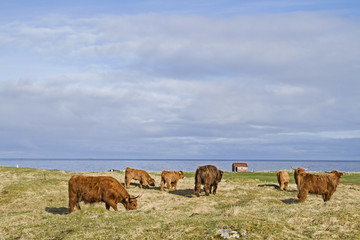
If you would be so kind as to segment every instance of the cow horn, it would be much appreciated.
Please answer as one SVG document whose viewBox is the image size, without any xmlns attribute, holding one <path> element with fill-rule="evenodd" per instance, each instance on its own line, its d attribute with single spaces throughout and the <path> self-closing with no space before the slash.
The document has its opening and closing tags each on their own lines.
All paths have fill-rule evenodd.
<svg viewBox="0 0 360 240">
<path fill-rule="evenodd" d="M 141 197 L 143 195 L 139 195 L 134 197 L 130 196 L 130 199 L 135 199 Z"/>
</svg>

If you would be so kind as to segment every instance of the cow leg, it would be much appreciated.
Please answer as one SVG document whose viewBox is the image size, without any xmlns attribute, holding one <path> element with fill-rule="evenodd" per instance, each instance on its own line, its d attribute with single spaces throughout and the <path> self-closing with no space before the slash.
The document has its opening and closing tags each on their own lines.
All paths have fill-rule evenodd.
<svg viewBox="0 0 360 240">
<path fill-rule="evenodd" d="M 332 194 L 330 193 L 326 193 L 328 194 L 323 194 L 323 198 L 324 202 L 329 201 L 331 198 Z"/>
<path fill-rule="evenodd" d="M 205 186 L 204 184 L 204 189 L 206 197 L 207 195 L 208 197 L 211 191 L 211 186 L 207 184 Z"/>
<path fill-rule="evenodd" d="M 69 201 L 69 202 L 69 210 L 71 214 L 74 210 L 75 204 L 75 202 L 71 201 Z"/>
<path fill-rule="evenodd" d="M 198 197 L 200 197 L 200 193 L 199 195 L 201 187 L 201 182 L 200 184 L 196 184 L 195 187 L 195 195 Z"/>
<path fill-rule="evenodd" d="M 326 194 L 322 194 L 323 201 L 326 202 L 326 199 L 327 195 Z"/>
<path fill-rule="evenodd" d="M 177 181 L 176 181 L 171 185 L 173 185 L 173 189 L 176 190 L 177 190 Z"/>
<path fill-rule="evenodd" d="M 140 181 L 140 186 L 139 184 L 140 189 L 142 189 L 142 185 L 143 183 L 144 182 Z"/>
<path fill-rule="evenodd" d="M 109 205 L 116 211 L 118 211 L 117 205 L 115 202 Z"/>
<path fill-rule="evenodd" d="M 172 190 L 171 187 L 171 183 L 168 179 L 166 182 L 167 188 L 169 192 Z"/>
<path fill-rule="evenodd" d="M 214 184 L 213 187 L 213 195 L 217 194 L 216 193 L 217 188 L 217 184 Z"/>
<path fill-rule="evenodd" d="M 175 187 L 174 182 L 171 182 L 171 189 L 174 190 L 175 190 Z"/>
<path fill-rule="evenodd" d="M 284 183 L 282 181 L 280 185 L 280 190 L 283 191 L 284 187 Z"/>
<path fill-rule="evenodd" d="M 125 177 L 125 182 L 126 188 L 130 188 L 130 182 L 131 180 L 129 178 Z"/>
<path fill-rule="evenodd" d="M 288 191 L 288 182 L 285 182 L 284 186 L 285 184 L 285 190 Z"/>
<path fill-rule="evenodd" d="M 278 176 L 278 183 L 281 190 L 281 182 Z"/>
<path fill-rule="evenodd" d="M 105 203 L 106 209 L 109 210 L 110 209 L 110 205 L 107 203 Z"/>
<path fill-rule="evenodd" d="M 81 210 L 81 208 L 79 204 L 79 199 L 76 195 L 70 194 L 69 197 L 69 207 L 70 213 L 73 212 L 75 207 L 79 210 Z"/>
<path fill-rule="evenodd" d="M 78 201 L 76 204 L 77 209 L 80 210 L 81 210 L 80 203 Z"/>
<path fill-rule="evenodd" d="M 165 181 L 161 180 L 161 189 L 159 190 L 164 191 L 164 182 Z"/>
<path fill-rule="evenodd" d="M 301 190 L 298 195 L 299 201 L 300 202 L 305 202 L 305 201 L 307 197 L 308 191 L 306 190 Z"/>
<path fill-rule="evenodd" d="M 108 200 L 104 200 L 106 205 L 106 209 L 109 210 L 110 210 L 110 206 L 116 211 L 118 211 L 116 202 L 114 201 L 116 200 L 110 199 L 106 199 Z"/>
</svg>

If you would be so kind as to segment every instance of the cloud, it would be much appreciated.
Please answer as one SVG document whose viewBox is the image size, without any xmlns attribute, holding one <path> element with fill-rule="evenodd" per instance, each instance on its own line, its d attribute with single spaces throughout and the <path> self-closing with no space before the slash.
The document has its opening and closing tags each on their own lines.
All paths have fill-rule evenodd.
<svg viewBox="0 0 360 240">
<path fill-rule="evenodd" d="M 127 67 L 132 66 L 141 70 L 152 69 L 156 72 L 180 75 L 179 71 L 188 70 L 202 76 L 206 70 L 210 74 L 253 74 L 255 70 L 259 68 L 266 73 L 275 73 L 279 74 L 287 69 L 297 71 L 305 69 L 317 72 L 319 64 L 333 65 L 341 63 L 345 64 L 354 60 L 359 56 L 359 52 L 355 50 L 360 34 L 357 25 L 342 18 L 324 15 L 291 13 L 292 14 L 234 17 L 229 19 L 208 17 L 190 16 L 166 16 L 153 14 L 147 15 L 123 16 L 108 16 L 84 19 L 68 19 L 60 18 L 62 22 L 54 23 L 54 19 L 38 22 L 15 24 L 1 27 L 6 39 L 11 39 L 11 43 L 33 49 L 42 53 L 56 56 L 61 55 L 68 60 L 78 59 L 82 60 L 89 59 L 93 61 L 97 59 L 113 60 L 117 67 Z"/>
<path fill-rule="evenodd" d="M 209 16 L 148 14 L 132 15 L 106 15 L 88 18 L 71 18 L 63 16 L 51 16 L 28 22 L 15 22 L 0 26 L 0 41 L 2 50 L 17 49 L 12 56 L 0 61 L 11 70 L 0 78 L 0 129 L 6 134 L 1 137 L 0 145 L 5 146 L 7 141 L 24 153 L 49 156 L 54 152 L 63 156 L 85 156 L 89 155 L 119 157 L 184 157 L 188 156 L 237 158 L 242 155 L 260 157 L 312 156 L 319 157 L 316 146 L 323 146 L 321 141 L 329 141 L 329 145 L 340 139 L 357 141 L 359 128 L 358 68 L 360 31 L 359 22 L 332 15 L 313 13 L 290 13 L 274 15 L 248 15 L 225 18 Z M 326 150 L 323 156 L 331 156 L 330 150 Z M 28 70 L 27 63 L 36 70 Z"/>
</svg>

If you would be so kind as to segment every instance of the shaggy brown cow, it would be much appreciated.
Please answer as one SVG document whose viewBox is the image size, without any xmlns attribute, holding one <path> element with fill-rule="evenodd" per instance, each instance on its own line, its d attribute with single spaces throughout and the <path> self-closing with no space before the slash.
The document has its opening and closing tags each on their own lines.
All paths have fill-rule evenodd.
<svg viewBox="0 0 360 240">
<path fill-rule="evenodd" d="M 155 186 L 155 181 L 145 170 L 135 169 L 128 167 L 127 167 L 125 171 L 125 182 L 126 188 L 129 188 L 130 186 L 130 182 L 132 179 L 141 181 L 140 182 L 140 188 L 142 188 L 142 185 L 149 187 L 149 185 L 151 186 Z"/>
<path fill-rule="evenodd" d="M 169 191 L 176 190 L 177 184 L 177 183 L 179 180 L 184 178 L 184 174 L 183 171 L 169 171 L 163 170 L 161 174 L 161 191 L 164 191 L 164 185 L 166 182 L 168 190 Z"/>
<path fill-rule="evenodd" d="M 93 176 L 75 175 L 70 178 L 68 184 L 69 200 L 69 204 L 70 212 L 73 212 L 75 205 L 80 211 L 81 209 L 79 204 L 82 200 L 86 203 L 105 202 L 106 208 L 108 210 L 110 209 L 110 205 L 117 212 L 117 204 L 122 203 L 127 210 L 133 210 L 137 209 L 137 197 L 131 196 L 129 194 L 126 190 L 115 178 L 107 176 Z"/>
<path fill-rule="evenodd" d="M 210 196 L 209 195 L 212 191 L 214 195 L 216 194 L 217 186 L 219 182 L 220 182 L 222 178 L 223 172 L 222 170 L 218 170 L 215 166 L 211 165 L 207 165 L 203 166 L 199 166 L 196 171 L 195 176 L 195 194 L 198 198 L 200 195 L 200 191 L 201 185 L 204 185 L 204 189 L 206 196 Z"/>
<path fill-rule="evenodd" d="M 281 191 L 285 190 L 284 189 L 284 187 L 287 192 L 288 188 L 289 180 L 290 180 L 288 172 L 284 171 L 279 171 L 277 174 L 277 178 L 280 188 Z"/>
<path fill-rule="evenodd" d="M 300 181 L 299 179 L 299 175 L 302 173 L 306 173 L 306 169 L 300 168 L 295 168 L 297 169 L 292 168 L 294 171 L 294 176 L 295 182 L 297 186 L 298 191 L 299 189 L 299 184 L 300 186 L 299 181 Z"/>
<path fill-rule="evenodd" d="M 329 201 L 334 192 L 335 192 L 340 179 L 343 175 L 343 173 L 335 170 L 330 173 L 326 174 L 316 174 L 304 173 L 300 173 L 299 178 L 300 181 L 298 193 L 299 202 L 304 202 L 306 199 L 308 193 L 322 195 L 324 202 Z"/>
</svg>

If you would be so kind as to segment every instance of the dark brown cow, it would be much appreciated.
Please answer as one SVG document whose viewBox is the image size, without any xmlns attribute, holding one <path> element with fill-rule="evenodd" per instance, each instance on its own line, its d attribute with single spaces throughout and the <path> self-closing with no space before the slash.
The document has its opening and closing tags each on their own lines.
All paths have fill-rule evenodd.
<svg viewBox="0 0 360 240">
<path fill-rule="evenodd" d="M 117 212 L 117 204 L 122 203 L 127 210 L 133 210 L 137 209 L 137 197 L 131 196 L 129 194 L 126 190 L 115 178 L 107 176 L 93 176 L 75 175 L 70 178 L 68 184 L 69 200 L 69 204 L 70 212 L 73 212 L 75 205 L 80 211 L 81 209 L 79 204 L 82 200 L 86 203 L 104 202 L 108 211 L 111 207 Z"/>
<path fill-rule="evenodd" d="M 279 171 L 277 174 L 277 178 L 280 188 L 281 191 L 285 190 L 284 189 L 284 187 L 287 192 L 288 188 L 289 180 L 290 180 L 288 172 L 284 171 Z"/>
<path fill-rule="evenodd" d="M 128 188 L 130 187 L 130 183 L 132 179 L 141 181 L 140 182 L 140 188 L 142 188 L 142 185 L 149 187 L 149 185 L 151 186 L 155 186 L 155 181 L 145 170 L 135 169 L 128 167 L 127 167 L 125 171 L 125 182 L 126 188 Z"/>
<path fill-rule="evenodd" d="M 324 202 L 329 201 L 334 192 L 335 192 L 340 179 L 343 175 L 343 173 L 335 170 L 327 174 L 316 174 L 304 173 L 300 173 L 299 178 L 300 181 L 298 193 L 299 202 L 304 202 L 306 199 L 308 193 L 322 195 Z"/>
<path fill-rule="evenodd" d="M 297 169 L 292 168 L 294 171 L 294 176 L 295 182 L 297 186 L 298 191 L 299 189 L 299 180 L 300 182 L 299 178 L 299 175 L 302 173 L 306 173 L 306 169 L 300 168 L 295 168 Z"/>
<path fill-rule="evenodd" d="M 169 171 L 163 170 L 161 174 L 161 191 L 164 191 L 164 186 L 166 182 L 168 190 L 169 191 L 176 190 L 177 184 L 177 183 L 179 180 L 184 178 L 184 174 L 183 171 Z"/>
<path fill-rule="evenodd" d="M 195 176 L 195 193 L 198 198 L 200 195 L 200 191 L 201 185 L 204 185 L 204 189 L 206 196 L 210 196 L 209 195 L 212 191 L 215 196 L 216 192 L 218 183 L 221 181 L 223 175 L 223 171 L 222 170 L 218 170 L 215 166 L 211 165 L 206 165 L 204 166 L 199 166 L 196 171 Z"/>
</svg>

